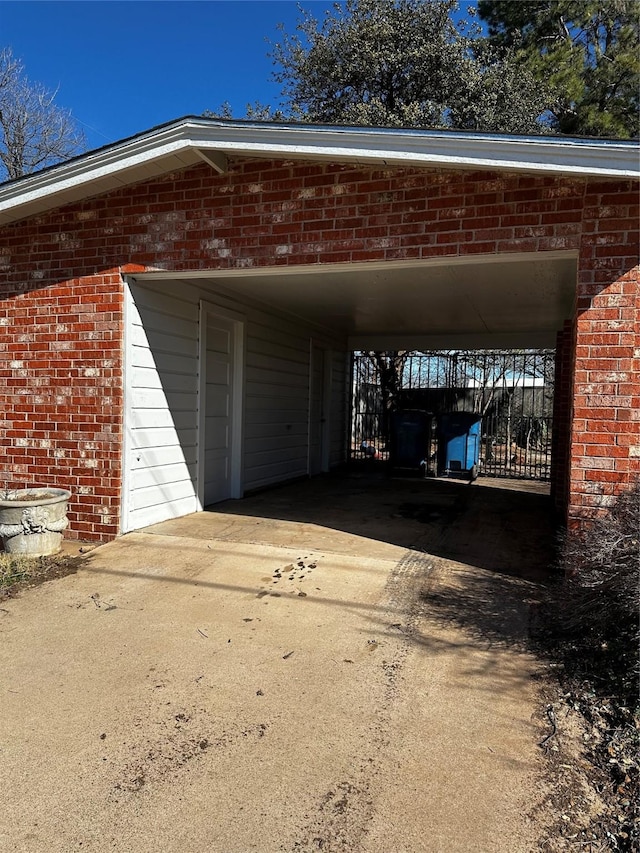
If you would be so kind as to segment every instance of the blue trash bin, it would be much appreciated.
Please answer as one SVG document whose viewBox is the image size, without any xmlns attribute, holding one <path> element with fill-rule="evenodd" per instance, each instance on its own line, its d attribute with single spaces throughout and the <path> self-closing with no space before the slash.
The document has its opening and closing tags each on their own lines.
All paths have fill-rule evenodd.
<svg viewBox="0 0 640 853">
<path fill-rule="evenodd" d="M 453 476 L 468 476 L 472 481 L 477 478 L 480 452 L 481 426 L 481 416 L 475 413 L 461 412 L 450 412 L 439 415 L 437 428 L 438 440 L 438 475 Z"/>
</svg>

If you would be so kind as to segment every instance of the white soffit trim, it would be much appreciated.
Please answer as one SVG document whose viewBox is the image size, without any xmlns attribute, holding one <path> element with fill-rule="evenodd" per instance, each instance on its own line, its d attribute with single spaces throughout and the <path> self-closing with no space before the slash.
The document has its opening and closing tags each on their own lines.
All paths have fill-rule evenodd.
<svg viewBox="0 0 640 853">
<path fill-rule="evenodd" d="M 205 159 L 219 172 L 225 169 L 227 155 L 324 161 L 395 166 L 494 170 L 583 177 L 591 176 L 616 179 L 640 178 L 640 147 L 636 141 L 545 137 L 430 131 L 289 125 L 254 122 L 234 122 L 197 118 L 185 118 L 0 186 L 0 223 L 13 221 L 75 201 L 97 195 L 171 171 L 183 169 Z"/>
<path fill-rule="evenodd" d="M 506 264 L 528 262 L 550 262 L 578 259 L 579 253 L 577 249 L 537 252 L 519 252 L 496 254 L 472 254 L 456 256 L 451 255 L 420 259 L 303 264 L 287 266 L 279 265 L 273 266 L 174 271 L 150 268 L 143 272 L 127 274 L 126 280 L 138 282 L 227 279 L 254 278 L 277 276 L 281 278 L 309 275 L 338 274 L 381 271 L 388 272 L 405 269 L 421 269 L 433 267 L 461 267 L 483 265 Z"/>
<path fill-rule="evenodd" d="M 319 159 L 343 162 L 372 162 L 383 165 L 422 165 L 446 168 L 484 169 L 617 178 L 640 178 L 640 145 L 634 141 L 484 134 L 441 131 L 324 127 L 309 125 L 278 125 L 266 124 L 210 126 L 202 127 L 194 124 L 193 131 L 201 139 L 200 147 L 205 149 L 210 145 L 228 152 L 248 156 L 278 155 L 300 159 Z"/>
</svg>

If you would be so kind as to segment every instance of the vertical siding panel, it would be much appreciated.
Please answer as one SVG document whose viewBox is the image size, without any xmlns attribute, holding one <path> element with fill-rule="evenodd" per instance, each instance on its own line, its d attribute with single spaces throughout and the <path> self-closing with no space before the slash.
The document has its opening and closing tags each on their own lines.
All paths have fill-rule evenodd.
<svg viewBox="0 0 640 853">
<path fill-rule="evenodd" d="M 248 309 L 245 403 L 245 489 L 250 490 L 298 476 L 307 474 L 307 448 L 309 336 L 299 326 L 281 318 L 277 319 L 263 312 Z"/>
</svg>

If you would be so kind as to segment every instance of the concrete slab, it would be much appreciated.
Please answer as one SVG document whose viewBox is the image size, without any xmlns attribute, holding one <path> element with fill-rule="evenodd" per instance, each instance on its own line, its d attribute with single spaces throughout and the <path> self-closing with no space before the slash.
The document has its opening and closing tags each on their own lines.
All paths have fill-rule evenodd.
<svg viewBox="0 0 640 853">
<path fill-rule="evenodd" d="M 535 681 L 537 663 L 522 647 L 550 546 L 547 497 L 526 492 L 442 483 L 347 480 L 330 478 L 274 491 L 126 536 L 88 554 L 79 573 L 30 590 L 1 609 L 3 810 L 0 819 L 0 848 L 27 853 L 82 851 L 363 851 L 527 851 L 535 848 L 539 829 L 532 815 L 541 797 Z"/>
</svg>

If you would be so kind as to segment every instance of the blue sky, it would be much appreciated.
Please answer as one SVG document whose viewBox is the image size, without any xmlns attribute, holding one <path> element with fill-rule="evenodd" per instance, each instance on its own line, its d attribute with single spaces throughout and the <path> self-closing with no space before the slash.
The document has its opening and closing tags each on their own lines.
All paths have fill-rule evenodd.
<svg viewBox="0 0 640 853">
<path fill-rule="evenodd" d="M 0 0 L 0 46 L 11 46 L 15 55 L 23 60 L 29 78 L 58 91 L 57 104 L 71 110 L 86 134 L 88 147 L 92 149 L 188 114 L 200 114 L 206 109 L 216 109 L 227 99 L 238 117 L 244 115 L 247 102 L 277 103 L 280 87 L 269 80 L 273 68 L 266 39 L 278 40 L 277 24 L 282 21 L 291 33 L 299 16 L 296 2 L 281 0 L 229 0 L 225 2 L 159 2 L 152 0 L 113 2 L 39 2 Z M 331 2 L 303 2 L 303 6 L 320 18 Z"/>
<path fill-rule="evenodd" d="M 291 34 L 300 15 L 295 0 L 137 0 L 77 0 L 0 0 L 0 47 L 9 46 L 24 63 L 28 77 L 58 92 L 56 104 L 70 110 L 85 132 L 88 149 L 96 148 L 188 114 L 200 114 L 207 109 L 217 109 L 228 100 L 235 116 L 243 117 L 247 104 L 257 101 L 278 105 L 280 87 L 269 79 L 274 67 L 268 55 L 268 40 L 279 40 L 278 22 Z M 320 20 L 334 0 L 301 0 L 301 5 Z M 469 0 L 462 0 L 460 7 L 476 4 Z"/>
</svg>

